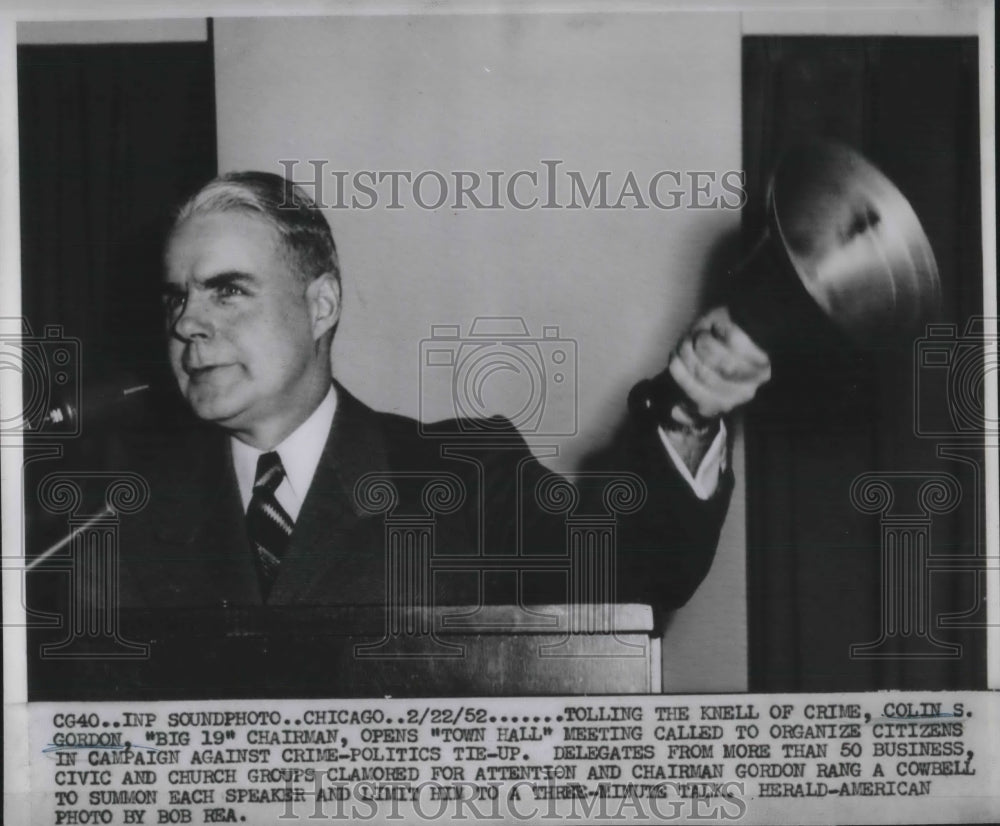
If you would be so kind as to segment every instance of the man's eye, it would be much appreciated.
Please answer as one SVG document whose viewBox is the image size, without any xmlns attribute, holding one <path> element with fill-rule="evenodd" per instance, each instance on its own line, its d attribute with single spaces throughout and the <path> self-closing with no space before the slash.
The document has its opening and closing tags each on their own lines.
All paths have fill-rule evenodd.
<svg viewBox="0 0 1000 826">
<path fill-rule="evenodd" d="M 182 294 L 172 293 L 163 294 L 162 300 L 165 310 L 173 312 L 180 308 L 185 304 L 186 296 Z"/>
<path fill-rule="evenodd" d="M 234 284 L 228 284 L 218 288 L 217 294 L 222 297 L 230 297 L 246 295 L 245 290 L 239 286 Z"/>
</svg>

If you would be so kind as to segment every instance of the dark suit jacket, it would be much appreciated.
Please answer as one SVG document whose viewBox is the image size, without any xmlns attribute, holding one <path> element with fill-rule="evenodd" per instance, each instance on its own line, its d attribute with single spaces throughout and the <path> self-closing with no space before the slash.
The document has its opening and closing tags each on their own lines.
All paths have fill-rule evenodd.
<svg viewBox="0 0 1000 826">
<path fill-rule="evenodd" d="M 436 437 L 423 436 L 414 420 L 371 410 L 339 385 L 336 417 L 268 602 L 273 605 L 377 605 L 385 602 L 387 582 L 386 528 L 433 516 L 435 573 L 433 592 L 424 596 L 438 605 L 489 602 L 566 603 L 569 578 L 565 564 L 568 516 L 578 525 L 591 515 L 608 523 L 607 476 L 624 473 L 645 484 L 645 504 L 633 513 L 615 516 L 617 571 L 615 590 L 619 602 L 646 602 L 663 612 L 686 603 L 710 567 L 732 484 L 729 474 L 709 503 L 698 500 L 670 462 L 654 429 L 645 432 L 628 425 L 612 448 L 579 481 L 579 502 L 569 513 L 553 513 L 538 505 L 538 483 L 555 479 L 533 457 L 522 437 L 504 420 L 492 420 L 472 436 L 456 422 L 435 426 Z M 244 517 L 225 434 L 217 428 L 198 428 L 158 445 L 145 443 L 130 464 L 150 481 L 151 499 L 144 512 L 121 519 L 122 603 L 125 607 L 208 607 L 261 605 L 261 596 L 244 526 Z M 452 513 L 427 514 L 426 481 L 444 475 L 463 500 Z M 359 488 L 372 474 L 390 478 L 399 502 L 389 512 L 376 513 Z M 517 562 L 485 565 L 483 574 L 468 559 L 481 553 L 489 557 L 548 557 L 553 564 L 528 566 L 517 576 Z"/>
<path fill-rule="evenodd" d="M 64 604 L 56 609 L 63 617 L 90 616 L 94 621 L 40 633 L 38 643 L 59 641 L 73 628 L 73 659 L 35 658 L 28 667 L 33 700 L 152 699 L 192 697 L 365 696 L 483 693 L 486 687 L 455 672 L 451 660 L 430 660 L 421 671 L 410 658 L 357 661 L 356 641 L 375 642 L 391 632 L 388 607 L 401 602 L 418 607 L 636 602 L 651 604 L 659 616 L 687 601 L 710 568 L 733 480 L 728 473 L 712 501 L 700 502 L 666 456 L 657 431 L 628 424 L 611 447 L 591 462 L 573 490 L 539 464 L 515 429 L 503 420 L 440 423 L 429 438 L 413 420 L 371 410 L 339 386 L 336 416 L 267 605 L 263 605 L 225 432 L 190 420 L 171 430 L 116 435 L 128 445 L 114 467 L 143 475 L 150 487 L 149 501 L 140 512 L 119 516 L 120 590 L 109 604 L 97 588 L 96 612 Z M 60 584 L 60 599 L 86 591 L 91 575 L 69 589 Z M 391 544 L 404 537 L 427 540 L 422 549 Z M 110 646 L 107 629 L 95 635 L 90 626 L 115 627 L 116 643 Z M 625 491 L 643 485 L 641 508 Z M 148 655 L 135 660 L 136 642 L 147 646 Z M 624 477 L 625 488 L 607 484 Z M 101 508 L 93 501 L 81 513 Z"/>
</svg>

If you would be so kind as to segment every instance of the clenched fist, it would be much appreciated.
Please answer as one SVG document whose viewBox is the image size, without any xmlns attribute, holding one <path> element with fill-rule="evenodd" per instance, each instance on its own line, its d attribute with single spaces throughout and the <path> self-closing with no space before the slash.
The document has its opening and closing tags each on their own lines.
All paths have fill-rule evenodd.
<svg viewBox="0 0 1000 826">
<path fill-rule="evenodd" d="M 687 398 L 687 402 L 674 405 L 670 415 L 679 425 L 692 426 L 697 424 L 697 418 L 712 419 L 730 412 L 753 399 L 759 388 L 771 378 L 770 358 L 731 320 L 727 307 L 716 307 L 700 318 L 676 347 L 669 363 L 669 372 Z"/>
</svg>

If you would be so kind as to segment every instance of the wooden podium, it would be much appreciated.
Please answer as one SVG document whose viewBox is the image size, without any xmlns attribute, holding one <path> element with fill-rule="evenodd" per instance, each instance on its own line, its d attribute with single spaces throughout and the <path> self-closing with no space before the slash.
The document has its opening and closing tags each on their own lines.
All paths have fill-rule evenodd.
<svg viewBox="0 0 1000 826">
<path fill-rule="evenodd" d="M 645 605 L 493 606 L 454 606 L 387 612 L 383 606 L 236 608 L 178 611 L 121 611 L 119 627 L 124 640 L 148 646 L 148 658 L 98 659 L 78 656 L 71 659 L 45 660 L 37 664 L 40 690 L 31 697 L 40 700 L 96 699 L 141 700 L 195 698 L 377 697 L 545 695 L 658 693 L 660 689 L 660 640 L 652 638 L 653 610 Z"/>
</svg>

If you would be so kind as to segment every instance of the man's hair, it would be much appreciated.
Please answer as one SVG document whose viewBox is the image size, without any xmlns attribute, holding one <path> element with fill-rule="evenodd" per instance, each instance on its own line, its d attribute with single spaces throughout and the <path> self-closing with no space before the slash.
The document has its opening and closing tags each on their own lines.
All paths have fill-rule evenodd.
<svg viewBox="0 0 1000 826">
<path fill-rule="evenodd" d="M 307 282 L 325 273 L 331 273 L 339 283 L 340 275 L 338 255 L 330 226 L 314 201 L 298 186 L 277 174 L 256 171 L 227 173 L 210 181 L 179 208 L 173 223 L 173 231 L 189 219 L 198 215 L 226 212 L 241 212 L 259 217 L 277 231 L 292 270 Z"/>
</svg>

